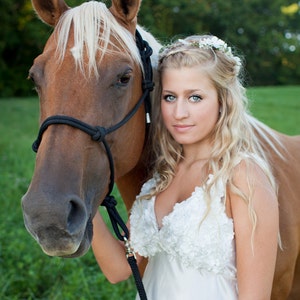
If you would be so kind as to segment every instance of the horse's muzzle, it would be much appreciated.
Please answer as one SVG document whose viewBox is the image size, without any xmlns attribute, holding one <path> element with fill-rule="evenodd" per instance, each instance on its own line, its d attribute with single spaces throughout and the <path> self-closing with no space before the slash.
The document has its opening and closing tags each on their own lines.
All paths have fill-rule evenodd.
<svg viewBox="0 0 300 300">
<path fill-rule="evenodd" d="M 76 196 L 68 197 L 70 199 L 66 201 L 56 201 L 55 205 L 41 198 L 37 202 L 35 197 L 29 193 L 26 193 L 22 199 L 22 204 L 24 221 L 26 228 L 29 232 L 39 244 L 44 252 L 49 256 L 72 257 L 76 257 L 84 255 L 89 249 L 91 242 L 93 229 L 92 226 L 92 220 L 86 209 L 83 201 Z"/>
</svg>

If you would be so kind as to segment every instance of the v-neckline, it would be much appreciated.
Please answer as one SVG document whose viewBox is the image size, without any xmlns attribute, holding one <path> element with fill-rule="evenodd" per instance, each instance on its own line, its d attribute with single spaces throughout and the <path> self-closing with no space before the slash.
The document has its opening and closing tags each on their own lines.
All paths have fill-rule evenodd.
<svg viewBox="0 0 300 300">
<path fill-rule="evenodd" d="M 203 185 L 201 186 L 195 186 L 194 190 L 191 193 L 189 197 L 179 202 L 176 202 L 169 213 L 163 216 L 160 223 L 159 222 L 157 218 L 157 216 L 155 206 L 156 200 L 156 196 L 153 196 L 153 212 L 154 218 L 156 225 L 158 231 L 161 231 L 164 227 L 163 222 L 164 224 L 164 220 L 172 216 L 172 215 L 176 210 L 177 207 L 183 205 L 184 205 L 189 202 L 193 197 L 193 196 L 198 189 L 203 190 Z M 210 173 L 207 180 L 209 180 L 211 175 Z M 160 225 L 161 222 L 161 227 Z"/>
</svg>

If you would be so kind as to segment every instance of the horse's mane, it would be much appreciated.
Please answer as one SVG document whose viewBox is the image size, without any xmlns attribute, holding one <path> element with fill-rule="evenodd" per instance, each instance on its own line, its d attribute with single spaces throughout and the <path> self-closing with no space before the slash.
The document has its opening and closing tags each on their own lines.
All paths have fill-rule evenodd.
<svg viewBox="0 0 300 300">
<path fill-rule="evenodd" d="M 281 159 L 285 160 L 284 152 L 286 152 L 287 151 L 285 147 L 280 139 L 280 136 L 273 130 L 249 114 L 250 115 L 247 115 L 249 121 L 251 125 L 257 133 L 261 138 L 261 142 L 264 146 L 268 145 Z"/>
<path fill-rule="evenodd" d="M 119 52 L 126 53 L 137 63 L 142 67 L 140 56 L 135 41 L 130 32 L 120 25 L 108 9 L 104 3 L 93 1 L 89 1 L 79 6 L 67 10 L 61 18 L 55 30 L 57 41 L 57 53 L 61 62 L 66 54 L 68 41 L 70 36 L 72 25 L 74 34 L 74 44 L 71 49 L 71 52 L 77 65 L 83 73 L 85 69 L 84 58 L 85 52 L 88 58 L 88 63 L 87 67 L 89 74 L 93 73 L 98 76 L 97 66 L 101 61 L 105 54 Z M 152 35 L 148 33 L 140 27 L 138 27 L 141 34 L 146 40 L 150 38 L 149 44 L 153 49 L 154 56 L 153 63 L 157 65 L 157 56 L 160 46 L 156 41 Z M 117 41 L 119 45 L 111 41 Z"/>
</svg>

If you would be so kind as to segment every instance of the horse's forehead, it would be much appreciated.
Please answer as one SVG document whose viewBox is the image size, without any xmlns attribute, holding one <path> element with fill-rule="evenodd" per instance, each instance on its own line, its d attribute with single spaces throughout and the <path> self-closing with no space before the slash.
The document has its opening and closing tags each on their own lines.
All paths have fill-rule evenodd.
<svg viewBox="0 0 300 300">
<path fill-rule="evenodd" d="M 110 40 L 103 44 L 100 37 L 97 42 L 98 44 L 92 48 L 81 46 L 85 43 L 80 43 L 74 41 L 73 33 L 71 30 L 68 38 L 65 42 L 65 47 L 62 49 L 58 43 L 57 38 L 53 37 L 48 43 L 45 54 L 52 52 L 53 56 L 48 59 L 55 59 L 54 64 L 65 65 L 71 63 L 76 65 L 78 70 L 80 70 L 84 73 L 89 74 L 99 75 L 98 73 L 102 70 L 108 69 L 110 64 L 113 63 L 116 67 L 116 61 L 122 62 L 126 62 L 135 68 L 141 69 L 140 57 L 137 59 L 128 49 L 124 49 L 124 45 L 120 43 L 118 39 L 113 36 L 110 37 Z M 137 50 L 135 44 L 132 44 L 131 48 L 132 52 Z"/>
<path fill-rule="evenodd" d="M 90 108 L 85 103 L 91 103 L 96 99 L 103 99 L 97 102 L 104 106 L 106 102 L 116 103 L 106 99 L 126 98 L 129 94 L 140 95 L 141 89 L 140 79 L 142 78 L 142 72 L 139 64 L 125 51 L 120 51 L 120 47 L 116 38 L 112 37 L 106 51 L 100 60 L 102 53 L 101 48 L 95 53 L 96 57 L 97 77 L 93 71 L 89 74 L 88 63 L 89 65 L 89 58 L 86 52 L 82 55 L 80 47 L 74 43 L 74 29 L 70 27 L 69 35 L 66 44 L 64 56 L 59 60 L 59 51 L 57 35 L 59 31 L 54 31 L 47 41 L 42 55 L 36 58 L 32 70 L 37 80 L 44 87 L 43 94 L 45 99 L 50 97 L 52 101 L 47 101 L 47 105 L 43 106 L 46 109 L 60 107 L 66 104 L 62 99 L 71 99 L 77 106 L 67 108 L 69 114 L 81 107 L 83 112 Z M 134 78 L 134 84 L 131 91 L 121 95 L 118 88 L 119 81 L 122 76 L 127 76 L 131 71 Z M 136 97 L 130 97 L 129 101 L 121 101 L 122 105 L 136 101 Z M 80 59 L 83 63 L 83 71 L 76 61 Z M 83 116 L 76 116 L 81 118 Z"/>
<path fill-rule="evenodd" d="M 35 68 L 42 68 L 46 67 L 43 72 L 55 72 L 63 68 L 66 74 L 67 70 L 72 70 L 75 68 L 76 72 L 83 73 L 83 76 L 90 75 L 88 67 L 90 58 L 87 52 L 82 53 L 80 47 L 74 43 L 73 34 L 71 31 L 62 57 L 55 34 L 52 34 L 49 38 L 45 46 L 42 54 L 35 59 L 34 64 Z M 117 73 L 122 73 L 122 67 L 126 64 L 136 71 L 141 68 L 128 52 L 120 50 L 117 39 L 112 39 L 105 52 L 99 47 L 95 53 L 95 68 L 98 73 L 108 72 L 112 74 Z M 82 70 L 80 64 L 82 64 L 83 68 Z"/>
</svg>

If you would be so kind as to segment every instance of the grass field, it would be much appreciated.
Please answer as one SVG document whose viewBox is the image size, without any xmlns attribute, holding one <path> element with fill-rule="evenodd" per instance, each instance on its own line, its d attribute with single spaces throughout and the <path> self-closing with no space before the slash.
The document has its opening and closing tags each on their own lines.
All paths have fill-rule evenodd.
<svg viewBox="0 0 300 300">
<path fill-rule="evenodd" d="M 38 128 L 38 98 L 28 98 L 24 99 L 0 99 L 0 206 L 0 299 L 7 300 L 37 299 L 42 300 L 90 300 L 99 299 L 103 300 L 134 299 L 135 289 L 132 280 L 115 285 L 108 284 L 98 267 L 90 250 L 83 258 L 72 259 L 50 258 L 43 253 L 37 244 L 24 228 L 20 202 L 22 195 L 26 192 L 33 171 L 35 155 L 31 150 L 31 145 L 36 136 Z M 291 135 L 300 134 L 300 86 L 285 87 L 250 88 L 247 95 L 252 99 L 251 110 L 257 118 L 277 130 Z M 125 212 L 120 200 L 119 203 L 124 217 Z"/>
</svg>

